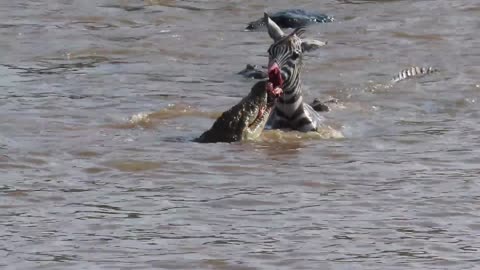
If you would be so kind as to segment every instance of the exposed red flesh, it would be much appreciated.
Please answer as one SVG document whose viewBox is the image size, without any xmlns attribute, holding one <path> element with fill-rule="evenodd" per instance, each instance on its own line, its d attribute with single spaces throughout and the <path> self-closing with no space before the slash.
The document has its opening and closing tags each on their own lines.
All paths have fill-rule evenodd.
<svg viewBox="0 0 480 270">
<path fill-rule="evenodd" d="M 269 82 L 266 83 L 265 89 L 267 93 L 270 97 L 278 98 L 279 97 L 283 94 L 283 90 L 279 87 L 278 86 L 274 88 L 274 87 L 273 83 Z M 256 119 L 252 122 L 251 126 L 254 123 L 264 115 L 269 105 L 265 106 L 267 107 L 261 107 L 258 111 Z"/>
<path fill-rule="evenodd" d="M 266 90 L 268 94 L 274 97 L 280 97 L 283 93 L 283 92 L 282 88 L 278 86 L 273 86 L 275 85 L 271 82 L 268 82 L 266 86 Z"/>
<path fill-rule="evenodd" d="M 273 62 L 269 64 L 268 68 L 268 72 L 269 82 L 271 82 L 273 84 L 274 88 L 279 87 L 283 87 L 283 78 L 282 78 L 280 69 L 277 63 L 275 62 Z"/>
</svg>

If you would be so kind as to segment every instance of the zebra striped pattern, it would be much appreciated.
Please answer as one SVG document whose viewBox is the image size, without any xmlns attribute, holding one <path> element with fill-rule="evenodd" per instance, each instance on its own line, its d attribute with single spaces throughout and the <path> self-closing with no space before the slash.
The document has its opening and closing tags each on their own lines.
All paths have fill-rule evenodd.
<svg viewBox="0 0 480 270">
<path fill-rule="evenodd" d="M 409 68 L 408 68 L 401 71 L 392 78 L 392 83 L 394 83 L 411 78 L 424 76 L 425 75 L 437 72 L 439 70 L 432 67 L 422 67 L 414 66 Z"/>
<path fill-rule="evenodd" d="M 283 37 L 272 44 L 268 50 L 269 56 L 269 67 L 275 62 L 280 69 L 281 75 L 284 81 L 282 89 L 284 94 L 277 102 L 275 109 L 270 118 L 269 123 L 273 129 L 289 128 L 295 130 L 306 132 L 316 130 L 323 118 L 309 105 L 303 102 L 302 85 L 301 81 L 302 57 L 303 53 L 301 35 L 305 32 L 305 28 L 297 28 L 290 34 Z"/>
</svg>

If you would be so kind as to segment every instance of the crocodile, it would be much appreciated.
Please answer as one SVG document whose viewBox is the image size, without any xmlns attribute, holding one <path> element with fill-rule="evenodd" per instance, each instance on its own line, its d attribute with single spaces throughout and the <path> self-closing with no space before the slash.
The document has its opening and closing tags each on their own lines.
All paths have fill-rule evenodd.
<svg viewBox="0 0 480 270">
<path fill-rule="evenodd" d="M 267 72 L 261 69 L 260 69 L 258 65 L 247 64 L 245 68 L 246 69 L 244 69 L 237 73 L 238 74 L 242 75 L 247 78 L 258 79 L 264 79 L 268 77 Z M 261 67 L 264 69 L 266 69 L 266 67 Z"/>
<path fill-rule="evenodd" d="M 249 94 L 238 103 L 228 110 L 224 112 L 214 123 L 210 129 L 206 131 L 199 137 L 193 141 L 201 143 L 233 142 L 249 140 L 253 140 L 259 137 L 263 130 L 277 99 L 283 94 L 283 89 L 276 87 L 274 88 L 272 83 L 265 80 L 255 83 Z"/>
<path fill-rule="evenodd" d="M 288 10 L 283 10 L 270 15 L 270 19 L 272 19 L 279 27 L 284 28 L 295 28 L 302 27 L 317 23 L 324 23 L 333 22 L 334 18 L 325 14 L 320 13 L 316 12 L 312 12 L 306 11 L 302 9 L 286 9 Z M 246 30 L 257 30 L 266 28 L 266 23 L 263 17 L 259 19 L 251 22 L 247 25 Z"/>
</svg>

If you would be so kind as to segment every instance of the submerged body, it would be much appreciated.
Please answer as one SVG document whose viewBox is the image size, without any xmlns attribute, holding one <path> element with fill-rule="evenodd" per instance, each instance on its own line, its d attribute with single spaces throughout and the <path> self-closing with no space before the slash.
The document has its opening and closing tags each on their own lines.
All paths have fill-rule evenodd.
<svg viewBox="0 0 480 270">
<path fill-rule="evenodd" d="M 294 28 L 303 27 L 311 24 L 318 23 L 326 23 L 334 21 L 333 17 L 320 13 L 316 12 L 312 12 L 306 11 L 302 9 L 287 9 L 273 14 L 270 17 L 279 27 L 284 28 Z M 256 30 L 265 28 L 266 24 L 264 18 L 261 18 L 257 20 L 252 22 L 247 25 L 246 29 L 251 30 Z"/>
<path fill-rule="evenodd" d="M 214 123 L 211 128 L 202 134 L 199 138 L 195 139 L 196 142 L 206 143 L 227 142 L 233 142 L 247 140 L 252 140 L 258 138 L 262 132 L 278 97 L 282 94 L 282 89 L 273 87 L 272 83 L 265 81 L 258 81 L 252 88 L 249 94 L 233 107 L 223 113 Z"/>
<path fill-rule="evenodd" d="M 391 83 L 395 83 L 404 80 L 412 78 L 421 77 L 430 74 L 438 72 L 439 70 L 430 66 L 425 67 L 413 66 L 411 67 L 403 70 L 398 73 L 392 78 Z"/>
<path fill-rule="evenodd" d="M 258 66 L 257 65 L 247 64 L 245 68 L 241 71 L 236 74 L 238 74 L 242 75 L 247 78 L 258 79 L 264 79 L 268 77 L 267 73 Z"/>
</svg>

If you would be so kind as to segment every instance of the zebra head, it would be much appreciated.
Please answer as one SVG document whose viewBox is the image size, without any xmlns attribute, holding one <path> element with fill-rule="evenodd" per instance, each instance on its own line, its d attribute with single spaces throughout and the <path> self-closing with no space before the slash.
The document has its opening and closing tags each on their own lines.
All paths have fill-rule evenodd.
<svg viewBox="0 0 480 270">
<path fill-rule="evenodd" d="M 305 28 L 298 28 L 289 34 L 287 36 L 273 20 L 271 20 L 267 13 L 264 13 L 264 19 L 266 23 L 269 36 L 273 39 L 274 43 L 268 49 L 269 56 L 268 71 L 269 81 L 273 83 L 275 87 L 279 87 L 284 88 L 284 90 L 295 88 L 299 82 L 299 76 L 302 65 L 303 52 L 312 51 L 322 46 L 326 45 L 326 42 L 315 40 L 302 38 L 302 34 L 305 32 Z"/>
</svg>

